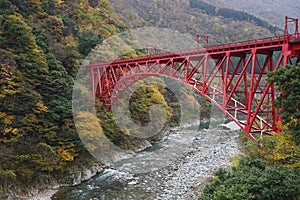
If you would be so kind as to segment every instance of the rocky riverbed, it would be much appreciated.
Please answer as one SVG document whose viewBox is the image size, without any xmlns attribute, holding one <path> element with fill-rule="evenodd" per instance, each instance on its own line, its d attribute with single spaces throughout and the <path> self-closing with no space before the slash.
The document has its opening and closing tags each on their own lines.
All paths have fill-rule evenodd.
<svg viewBox="0 0 300 200">
<path fill-rule="evenodd" d="M 167 134 L 161 141 L 144 151 L 137 154 L 133 157 L 116 163 L 113 168 L 107 169 L 94 178 L 84 183 L 74 187 L 68 187 L 58 190 L 60 191 L 51 198 L 53 199 L 82 199 L 93 200 L 148 199 L 166 200 L 169 199 L 187 199 L 192 200 L 198 198 L 208 179 L 212 177 L 215 170 L 219 168 L 225 168 L 231 165 L 229 158 L 239 154 L 239 137 L 237 131 L 213 128 L 213 129 L 200 131 L 184 129 L 174 129 Z"/>
</svg>

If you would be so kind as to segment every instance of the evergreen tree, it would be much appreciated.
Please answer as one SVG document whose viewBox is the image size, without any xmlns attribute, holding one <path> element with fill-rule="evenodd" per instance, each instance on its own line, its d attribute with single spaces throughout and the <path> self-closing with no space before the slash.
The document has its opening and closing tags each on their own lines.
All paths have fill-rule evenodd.
<svg viewBox="0 0 300 200">
<path fill-rule="evenodd" d="M 276 101 L 276 105 L 278 108 L 282 108 L 281 115 L 283 121 L 284 129 L 287 128 L 291 133 L 294 137 L 295 140 L 298 144 L 300 141 L 300 89 L 299 91 L 300 85 L 300 64 L 296 65 L 287 65 L 286 67 L 282 67 L 275 71 L 269 74 L 269 82 L 274 83 L 279 91 L 281 91 L 280 95 Z"/>
</svg>

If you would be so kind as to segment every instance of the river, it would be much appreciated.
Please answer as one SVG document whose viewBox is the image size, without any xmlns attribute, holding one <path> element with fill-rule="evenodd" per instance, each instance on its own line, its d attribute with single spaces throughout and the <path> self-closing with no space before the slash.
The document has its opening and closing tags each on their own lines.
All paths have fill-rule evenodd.
<svg viewBox="0 0 300 200">
<path fill-rule="evenodd" d="M 75 200 L 79 199 L 90 200 L 126 200 L 130 199 L 139 200 L 177 200 L 175 199 L 193 200 L 198 198 L 208 179 L 212 177 L 214 171 L 219 168 L 225 168 L 231 165 L 229 158 L 239 154 L 239 139 L 238 132 L 236 131 L 213 128 L 213 129 L 199 131 L 186 129 L 173 129 L 160 141 L 151 147 L 137 154 L 133 157 L 116 163 L 112 168 L 106 169 L 101 173 L 92 179 L 77 186 L 61 188 L 52 198 L 54 200 Z"/>
</svg>

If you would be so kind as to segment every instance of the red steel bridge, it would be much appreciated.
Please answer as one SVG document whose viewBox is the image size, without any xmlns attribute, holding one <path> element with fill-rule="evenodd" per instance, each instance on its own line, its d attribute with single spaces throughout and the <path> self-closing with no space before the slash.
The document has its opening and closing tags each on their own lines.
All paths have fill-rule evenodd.
<svg viewBox="0 0 300 200">
<path fill-rule="evenodd" d="M 282 36 L 215 46 L 210 46 L 186 51 L 143 56 L 143 57 L 105 62 L 97 64 L 92 64 L 88 66 L 91 77 L 91 85 L 94 97 L 100 100 L 107 109 L 110 109 L 114 99 L 124 90 L 130 85 L 142 77 L 157 75 L 164 76 L 174 79 L 187 85 L 218 107 L 243 130 L 254 140 L 260 137 L 264 134 L 268 134 L 272 131 L 279 131 L 277 124 L 280 119 L 279 110 L 275 108 L 274 103 L 277 94 L 273 85 L 266 81 L 266 74 L 288 64 L 296 64 L 300 62 L 300 35 L 298 32 L 298 19 L 286 17 L 286 21 L 285 34 Z M 288 33 L 288 29 L 287 25 L 290 21 L 295 23 L 295 30 L 292 34 Z"/>
</svg>

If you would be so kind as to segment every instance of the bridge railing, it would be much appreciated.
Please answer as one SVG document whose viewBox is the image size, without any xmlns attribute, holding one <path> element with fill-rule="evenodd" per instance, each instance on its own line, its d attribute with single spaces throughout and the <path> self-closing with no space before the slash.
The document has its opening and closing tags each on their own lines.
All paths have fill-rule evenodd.
<svg viewBox="0 0 300 200">
<path fill-rule="evenodd" d="M 228 50 L 232 50 L 237 49 L 241 50 L 244 48 L 254 47 L 252 45 L 260 47 L 261 46 L 265 46 L 278 45 L 286 43 L 291 40 L 296 39 L 300 39 L 300 34 L 290 34 L 288 35 L 278 36 L 252 40 L 238 42 L 234 42 L 221 45 L 216 45 L 205 47 L 206 48 L 192 49 L 188 50 L 179 52 L 175 52 L 172 54 L 183 55 L 191 55 L 194 53 L 201 53 L 214 52 L 218 52 Z M 154 58 L 157 56 L 153 55 L 151 56 Z M 161 54 L 164 55 L 169 55 L 167 54 Z"/>
<path fill-rule="evenodd" d="M 271 37 L 259 39 L 245 41 L 228 43 L 229 44 L 218 45 L 210 46 L 204 49 L 208 50 L 206 51 L 210 51 L 214 52 L 220 50 L 220 51 L 224 51 L 224 49 L 227 49 L 244 48 L 242 47 L 246 48 L 252 45 L 257 46 L 267 45 L 274 44 L 286 43 L 292 38 L 299 38 L 300 35 L 295 35 L 295 34 L 293 35 L 288 35 Z"/>
</svg>

